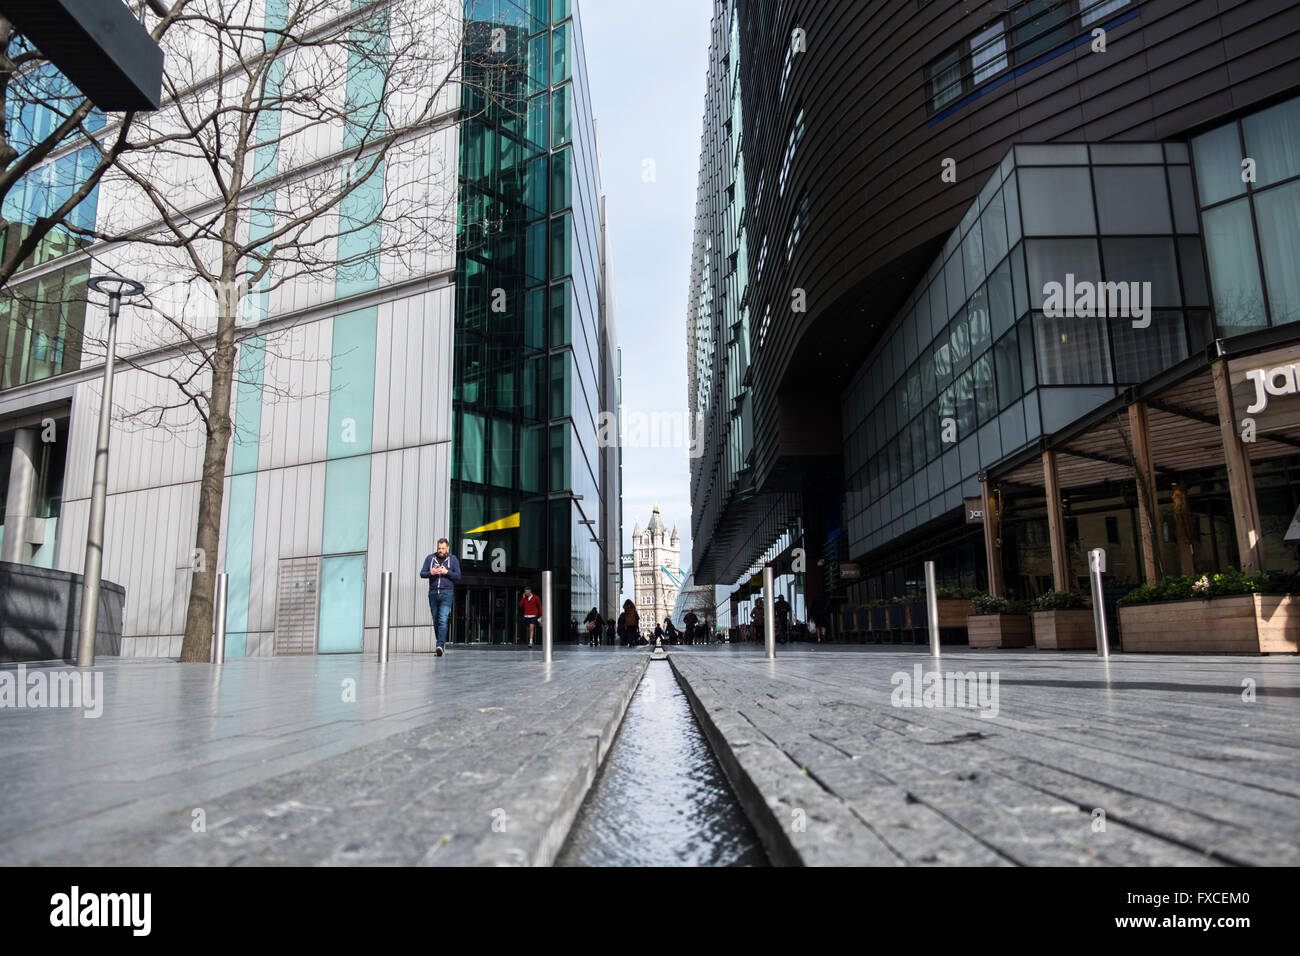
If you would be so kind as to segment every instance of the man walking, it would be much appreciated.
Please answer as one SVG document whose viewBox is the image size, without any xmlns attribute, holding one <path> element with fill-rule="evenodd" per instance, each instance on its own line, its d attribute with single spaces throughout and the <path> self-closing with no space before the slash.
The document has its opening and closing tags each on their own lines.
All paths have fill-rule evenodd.
<svg viewBox="0 0 1300 956">
<path fill-rule="evenodd" d="M 426 557 L 420 573 L 420 577 L 429 579 L 429 602 L 436 629 L 436 656 L 444 655 L 447 640 L 448 624 L 454 601 L 454 587 L 461 577 L 461 569 L 455 556 L 449 554 L 449 544 L 447 538 L 440 538 L 436 545 L 436 551 Z"/>
<path fill-rule="evenodd" d="M 533 646 L 535 629 L 539 621 L 542 611 L 540 599 L 532 592 L 530 587 L 524 586 L 523 595 L 518 603 L 523 612 L 524 620 L 527 624 L 528 646 Z M 576 629 L 576 620 L 574 624 Z"/>
</svg>

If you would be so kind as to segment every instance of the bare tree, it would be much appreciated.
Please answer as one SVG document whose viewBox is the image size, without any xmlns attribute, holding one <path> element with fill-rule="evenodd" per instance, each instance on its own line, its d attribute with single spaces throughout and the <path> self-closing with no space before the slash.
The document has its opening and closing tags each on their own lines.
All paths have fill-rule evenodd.
<svg viewBox="0 0 1300 956">
<path fill-rule="evenodd" d="M 457 156 L 440 156 L 439 138 L 461 115 L 465 83 L 481 83 L 477 104 L 499 103 L 516 84 L 497 75 L 518 68 L 521 37 L 491 36 L 477 64 L 466 64 L 458 3 L 441 0 L 188 0 L 167 36 L 163 109 L 133 122 L 129 153 L 119 159 L 100 196 L 113 211 L 83 235 L 98 241 L 97 258 L 127 274 L 146 258 L 155 277 L 146 315 L 152 320 L 130 329 L 129 363 L 169 380 L 177 401 L 133 412 L 152 426 L 192 427 L 197 417 L 204 439 L 195 547 L 200 555 L 217 555 L 225 468 L 233 431 L 232 400 L 238 379 L 238 349 L 272 349 L 287 327 L 267 309 L 272 296 L 318 305 L 378 286 L 381 276 L 419 276 L 426 256 L 455 245 Z M 187 608 L 181 661 L 206 661 L 210 652 L 215 560 L 194 568 Z"/>
<path fill-rule="evenodd" d="M 51 232 L 65 227 L 105 174 L 129 147 L 129 135 L 136 113 L 125 113 L 107 132 L 103 114 L 97 112 L 91 100 L 81 95 L 32 43 L 17 33 L 8 19 L 0 14 L 0 119 L 0 214 L 0 235 L 4 235 L 0 256 L 0 288 L 6 285 L 19 269 L 41 251 Z M 168 32 L 189 0 L 177 0 L 172 14 L 157 21 L 150 34 L 157 42 Z M 10 221 L 8 210 L 19 209 L 23 215 Z M 51 253 L 64 251 L 58 243 Z M 53 156 L 64 161 L 47 162 Z"/>
</svg>

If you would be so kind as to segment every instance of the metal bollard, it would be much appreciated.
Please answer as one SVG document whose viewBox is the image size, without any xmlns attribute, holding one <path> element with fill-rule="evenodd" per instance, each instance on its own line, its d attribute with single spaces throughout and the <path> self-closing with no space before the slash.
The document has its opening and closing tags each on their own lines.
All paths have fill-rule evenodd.
<svg viewBox="0 0 1300 956">
<path fill-rule="evenodd" d="M 765 634 L 765 658 L 771 660 L 775 658 L 775 645 L 774 570 L 770 564 L 763 569 L 764 622 Z"/>
<path fill-rule="evenodd" d="M 927 614 L 931 656 L 935 658 L 940 658 L 940 641 L 938 617 L 938 603 L 936 579 L 936 567 L 934 561 L 926 561 L 924 565 L 927 597 Z"/>
<path fill-rule="evenodd" d="M 381 578 L 380 619 L 378 656 L 379 664 L 387 663 L 389 654 L 390 610 L 392 571 L 384 571 Z"/>
<path fill-rule="evenodd" d="M 1105 570 L 1105 551 L 1101 549 L 1093 549 L 1089 553 L 1090 583 L 1094 614 L 1094 620 L 1098 657 L 1109 659 L 1108 637 L 1101 577 Z"/>
<path fill-rule="evenodd" d="M 542 627 L 543 661 L 548 664 L 552 662 L 553 640 L 552 615 L 552 582 L 553 572 L 548 570 L 542 572 Z"/>
<path fill-rule="evenodd" d="M 217 665 L 224 664 L 224 648 L 226 633 L 228 584 L 228 574 L 223 572 L 216 575 L 215 602 L 215 620 L 212 655 L 212 662 Z"/>
</svg>

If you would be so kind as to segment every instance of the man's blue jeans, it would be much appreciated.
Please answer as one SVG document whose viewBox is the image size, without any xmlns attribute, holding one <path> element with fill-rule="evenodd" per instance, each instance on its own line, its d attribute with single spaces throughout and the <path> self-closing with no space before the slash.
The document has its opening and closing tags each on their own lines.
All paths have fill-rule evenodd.
<svg viewBox="0 0 1300 956">
<path fill-rule="evenodd" d="M 447 641 L 448 624 L 453 604 L 453 590 L 449 588 L 441 590 L 431 590 L 429 594 L 429 602 L 432 616 L 436 626 L 436 643 L 438 647 L 443 647 Z"/>
</svg>

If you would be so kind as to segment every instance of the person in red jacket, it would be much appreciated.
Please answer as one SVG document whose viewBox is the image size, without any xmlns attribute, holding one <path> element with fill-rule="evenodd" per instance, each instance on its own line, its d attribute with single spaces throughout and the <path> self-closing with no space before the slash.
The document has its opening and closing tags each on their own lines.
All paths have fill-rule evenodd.
<svg viewBox="0 0 1300 956">
<path fill-rule="evenodd" d="M 533 645 L 535 627 L 540 617 L 542 609 L 540 599 L 533 593 L 529 587 L 525 586 L 518 606 L 523 609 L 524 619 L 528 626 L 528 646 Z"/>
</svg>

